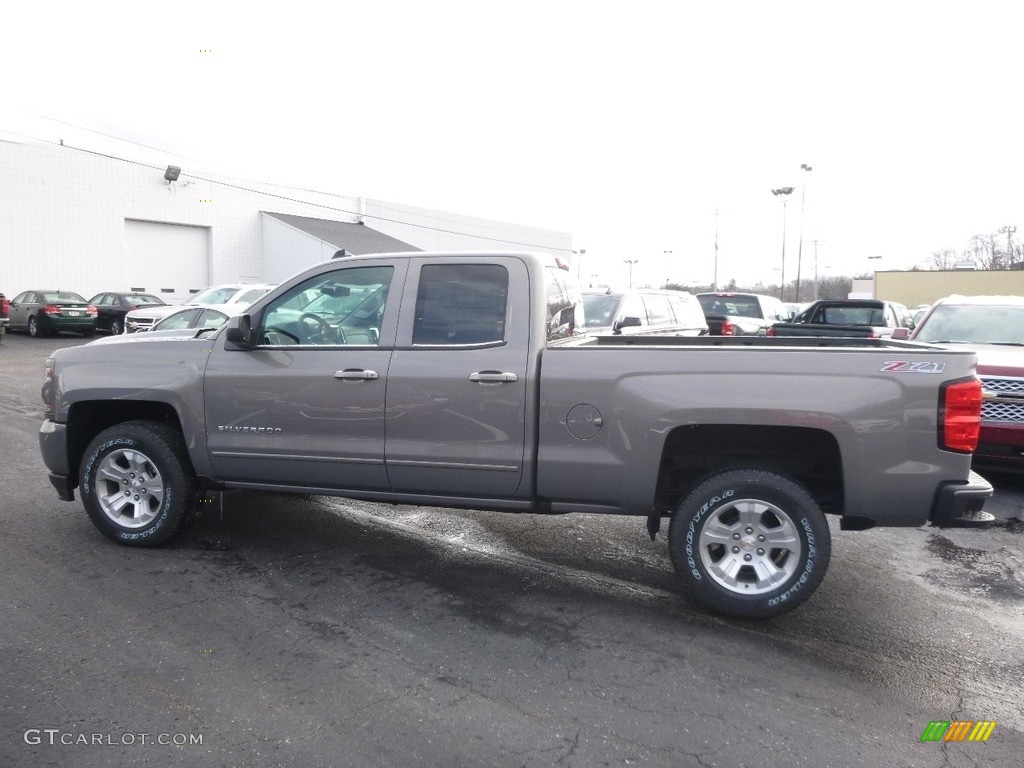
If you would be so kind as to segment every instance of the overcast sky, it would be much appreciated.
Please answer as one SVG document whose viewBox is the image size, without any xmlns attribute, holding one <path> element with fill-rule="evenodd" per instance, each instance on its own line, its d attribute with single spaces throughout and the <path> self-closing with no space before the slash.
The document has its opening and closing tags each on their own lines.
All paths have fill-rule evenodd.
<svg viewBox="0 0 1024 768">
<path fill-rule="evenodd" d="M 265 181 L 408 204 L 572 233 L 575 249 L 587 249 L 582 271 L 625 281 L 625 259 L 636 259 L 634 282 L 712 281 L 717 214 L 720 282 L 779 282 L 784 211 L 772 188 L 795 186 L 787 208 L 786 279 L 794 279 L 803 229 L 803 278 L 813 275 L 815 246 L 822 276 L 929 265 L 934 250 L 965 248 L 972 235 L 1019 224 L 1024 239 L 1021 95 L 1023 8 L 1004 2 L 677 2 L 379 0 L 259 3 L 116 3 L 98 1 L 5 7 L 0 62 L 4 76 L 0 138 L 56 140 L 113 154 Z M 72 125 L 156 148 L 112 141 Z"/>
</svg>

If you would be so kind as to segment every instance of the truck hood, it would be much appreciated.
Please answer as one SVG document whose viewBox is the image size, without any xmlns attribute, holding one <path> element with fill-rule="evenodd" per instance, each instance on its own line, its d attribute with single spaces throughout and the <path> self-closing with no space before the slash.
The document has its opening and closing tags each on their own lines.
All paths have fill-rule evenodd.
<svg viewBox="0 0 1024 768">
<path fill-rule="evenodd" d="M 204 340 L 209 340 L 213 334 L 210 329 L 175 329 L 162 331 L 148 331 L 143 333 L 125 334 L 120 334 L 97 339 L 84 346 L 94 346 L 117 344 L 133 344 L 166 341 L 183 341 L 192 340 L 200 337 Z"/>
<path fill-rule="evenodd" d="M 965 349 L 976 352 L 978 358 L 977 373 L 984 375 L 1024 376 L 1024 347 L 995 344 L 949 343 L 938 345 L 945 348 L 960 350 Z"/>
</svg>

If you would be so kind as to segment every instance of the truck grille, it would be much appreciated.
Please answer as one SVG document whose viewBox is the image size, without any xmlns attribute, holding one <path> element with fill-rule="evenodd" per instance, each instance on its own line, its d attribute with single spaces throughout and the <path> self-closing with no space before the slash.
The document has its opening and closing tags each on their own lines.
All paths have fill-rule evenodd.
<svg viewBox="0 0 1024 768">
<path fill-rule="evenodd" d="M 152 318 L 126 318 L 126 329 L 128 333 L 135 333 L 133 332 L 148 330 L 156 321 Z"/>
<path fill-rule="evenodd" d="M 982 412 L 982 420 L 988 422 L 1009 422 L 1024 423 L 1024 378 L 998 378 L 982 376 L 983 387 L 988 392 L 996 395 L 996 399 L 984 401 Z"/>
</svg>

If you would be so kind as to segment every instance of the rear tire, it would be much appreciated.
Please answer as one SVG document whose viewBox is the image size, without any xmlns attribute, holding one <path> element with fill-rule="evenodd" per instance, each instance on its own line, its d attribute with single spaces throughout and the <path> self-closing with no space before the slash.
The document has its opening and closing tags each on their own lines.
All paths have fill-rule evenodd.
<svg viewBox="0 0 1024 768">
<path fill-rule="evenodd" d="M 181 531 L 195 512 L 197 486 L 182 436 L 178 431 L 160 423 L 145 421 L 130 421 L 107 428 L 90 443 L 84 455 L 80 477 L 80 487 L 84 506 L 94 525 L 111 540 L 125 545 L 147 547 L 166 543 Z"/>
<path fill-rule="evenodd" d="M 784 613 L 806 600 L 820 584 L 828 567 L 831 545 L 827 519 L 814 499 L 799 483 L 785 476 L 762 468 L 735 468 L 712 475 L 698 484 L 685 498 L 670 521 L 669 548 L 675 570 L 700 601 L 717 613 L 744 618 L 768 618 Z"/>
<path fill-rule="evenodd" d="M 36 316 L 29 316 L 27 323 L 27 332 L 29 336 L 37 338 L 44 335 L 40 327 Z"/>
</svg>

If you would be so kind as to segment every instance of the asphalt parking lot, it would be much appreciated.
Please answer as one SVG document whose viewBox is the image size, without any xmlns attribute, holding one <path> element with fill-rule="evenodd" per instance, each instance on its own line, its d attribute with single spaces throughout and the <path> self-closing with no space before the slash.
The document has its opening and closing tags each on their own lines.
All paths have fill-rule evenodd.
<svg viewBox="0 0 1024 768">
<path fill-rule="evenodd" d="M 1000 518 L 988 530 L 884 529 L 833 533 L 832 567 L 816 594 L 799 609 L 771 621 L 747 622 L 710 615 L 681 589 L 668 560 L 663 536 L 651 543 L 640 520 L 583 515 L 548 517 L 382 505 L 332 498 L 235 492 L 212 498 L 194 528 L 166 548 L 138 550 L 116 546 L 97 534 L 78 502 L 60 502 L 47 481 L 36 443 L 42 363 L 51 349 L 86 340 L 8 335 L 0 346 L 0 503 L 5 519 L 0 545 L 0 652 L 4 661 L 0 701 L 0 766 L 232 765 L 673 766 L 962 766 L 1018 764 L 1024 749 L 1024 642 L 1024 481 L 987 472 L 998 493 L 986 508 Z M 932 722 L 995 723 L 984 742 L 922 740 Z"/>
</svg>

